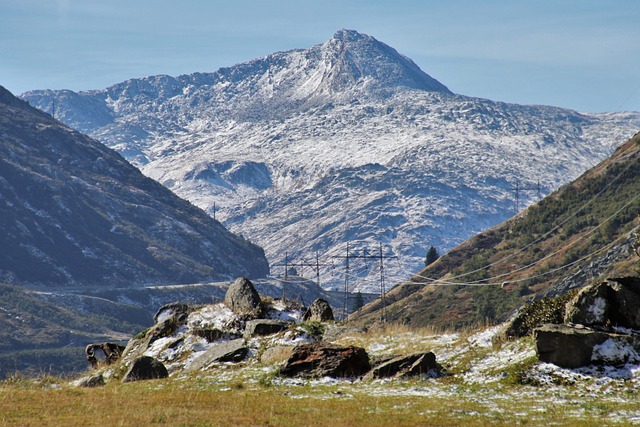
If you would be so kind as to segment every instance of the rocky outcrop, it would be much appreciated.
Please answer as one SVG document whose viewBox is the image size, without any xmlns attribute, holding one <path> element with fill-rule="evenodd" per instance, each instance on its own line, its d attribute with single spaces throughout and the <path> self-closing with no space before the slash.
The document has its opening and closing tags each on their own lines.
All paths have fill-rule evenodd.
<svg viewBox="0 0 640 427">
<path fill-rule="evenodd" d="M 71 386 L 78 387 L 83 387 L 87 388 L 100 387 L 106 385 L 104 378 L 102 374 L 93 375 L 85 377 L 73 382 Z"/>
<path fill-rule="evenodd" d="M 334 317 L 332 309 L 329 303 L 325 300 L 321 298 L 317 298 L 317 299 L 313 301 L 310 307 L 308 308 L 303 317 L 303 321 L 312 321 L 323 322 L 334 321 Z"/>
<path fill-rule="evenodd" d="M 236 314 L 252 318 L 258 318 L 262 313 L 262 301 L 251 281 L 245 278 L 238 278 L 230 285 L 224 300 L 225 304 Z"/>
<path fill-rule="evenodd" d="M 297 376 L 309 378 L 318 378 L 327 376 L 335 378 L 356 377 L 360 377 L 366 374 L 370 369 L 369 358 L 364 348 L 353 346 L 348 346 L 344 347 L 321 343 L 298 345 L 293 351 L 291 356 L 280 370 L 280 375 L 287 377 L 293 377 Z"/>
<path fill-rule="evenodd" d="M 123 379 L 123 382 L 129 382 L 143 380 L 164 378 L 168 377 L 168 372 L 164 364 L 152 357 L 146 356 L 142 356 L 134 360 L 134 361 Z"/>
<path fill-rule="evenodd" d="M 534 334 L 537 354 L 540 360 L 568 368 L 574 368 L 591 364 L 606 364 L 617 365 L 639 360 L 640 336 L 636 331 L 640 329 L 640 278 L 627 277 L 612 279 L 583 288 L 567 302 L 565 308 L 564 325 L 548 324 L 535 329 Z"/>
<path fill-rule="evenodd" d="M 374 367 L 363 377 L 363 381 L 370 381 L 377 378 L 400 377 L 409 377 L 423 375 L 440 376 L 446 371 L 436 361 L 436 355 L 432 352 L 425 353 L 417 353 L 406 356 L 400 356 L 384 362 Z"/>
</svg>

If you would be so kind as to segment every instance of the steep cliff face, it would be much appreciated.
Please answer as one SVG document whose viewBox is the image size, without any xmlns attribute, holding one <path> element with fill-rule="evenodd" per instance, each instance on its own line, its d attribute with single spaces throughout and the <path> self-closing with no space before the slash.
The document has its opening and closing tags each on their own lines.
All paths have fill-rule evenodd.
<svg viewBox="0 0 640 427">
<path fill-rule="evenodd" d="M 77 286 L 138 286 L 151 283 L 187 283 L 202 280 L 222 279 L 242 275 L 260 277 L 268 274 L 268 266 L 262 249 L 229 232 L 204 212 L 178 197 L 161 185 L 143 175 L 113 150 L 67 127 L 0 88 L 0 220 L 2 231 L 0 238 L 0 281 L 44 287 Z"/>
</svg>

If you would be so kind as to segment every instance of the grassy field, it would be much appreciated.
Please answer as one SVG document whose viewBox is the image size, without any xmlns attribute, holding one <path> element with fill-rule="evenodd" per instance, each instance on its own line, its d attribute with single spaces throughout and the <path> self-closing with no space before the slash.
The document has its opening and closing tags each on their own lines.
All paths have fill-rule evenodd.
<svg viewBox="0 0 640 427">
<path fill-rule="evenodd" d="M 60 378 L 48 376 L 38 379 L 15 376 L 0 383 L 0 426 L 138 426 L 159 425 L 182 426 L 483 426 L 512 426 L 516 425 L 545 426 L 640 425 L 640 385 L 636 377 L 637 365 L 610 370 L 598 367 L 581 370 L 568 370 L 537 362 L 531 339 L 524 339 L 495 348 L 487 344 L 495 329 L 465 334 L 438 334 L 432 331 L 397 328 L 379 333 L 359 334 L 342 338 L 341 343 L 366 346 L 373 355 L 433 350 L 450 375 L 438 378 L 397 379 L 368 382 L 324 378 L 315 380 L 280 378 L 277 366 L 248 361 L 238 364 L 222 363 L 207 371 L 190 374 L 176 373 L 167 379 L 124 383 L 114 379 L 97 388 L 79 388 Z"/>
<path fill-rule="evenodd" d="M 52 379 L 41 381 L 7 381 L 0 386 L 0 425 L 7 426 L 140 426 L 151 425 L 196 426 L 415 426 L 554 425 L 571 426 L 634 425 L 633 419 L 623 420 L 619 414 L 639 411 L 638 396 L 603 400 L 595 396 L 572 396 L 570 392 L 542 396 L 539 390 L 529 387 L 481 387 L 450 384 L 448 379 L 366 384 L 342 382 L 331 384 L 306 383 L 299 385 L 278 385 L 262 381 L 247 383 L 234 379 L 223 381 L 204 376 L 198 378 L 161 380 L 126 384 L 112 384 L 96 389 L 73 388 Z"/>
<path fill-rule="evenodd" d="M 95 388 L 74 387 L 68 380 L 50 376 L 32 379 L 17 375 L 0 382 L 0 426 L 136 426 L 159 425 L 182 426 L 466 426 L 569 426 L 640 425 L 640 366 L 632 365 L 617 368 L 598 366 L 569 370 L 538 362 L 531 337 L 494 346 L 490 342 L 498 328 L 488 328 L 477 331 L 442 333 L 428 329 L 418 330 L 396 326 L 382 330 L 343 336 L 337 343 L 365 346 L 372 357 L 427 351 L 433 351 L 450 375 L 437 378 L 392 379 L 369 382 L 332 379 L 286 379 L 277 375 L 279 365 L 263 365 L 252 359 L 238 364 L 220 363 L 212 369 L 188 374 L 174 372 L 168 379 L 123 383 L 117 378 L 108 379 L 106 386 Z"/>
</svg>

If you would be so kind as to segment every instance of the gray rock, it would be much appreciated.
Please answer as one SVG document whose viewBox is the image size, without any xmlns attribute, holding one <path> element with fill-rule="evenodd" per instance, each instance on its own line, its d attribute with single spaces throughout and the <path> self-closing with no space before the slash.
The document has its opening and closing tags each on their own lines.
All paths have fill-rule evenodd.
<svg viewBox="0 0 640 427">
<path fill-rule="evenodd" d="M 421 375 L 430 373 L 437 377 L 445 371 L 436 361 L 436 355 L 432 352 L 417 353 L 406 356 L 400 356 L 387 361 L 373 368 L 363 377 L 363 381 L 369 381 L 377 378 L 400 377 L 408 377 Z"/>
<path fill-rule="evenodd" d="M 244 359 L 248 353 L 248 349 L 245 343 L 244 339 L 240 338 L 222 343 L 212 346 L 194 360 L 188 368 L 189 371 L 195 371 L 204 369 L 215 362 L 238 362 Z"/>
<path fill-rule="evenodd" d="M 144 380 L 164 378 L 168 377 L 168 372 L 165 366 L 155 358 L 147 356 L 142 356 L 135 359 L 125 376 L 123 382 L 128 382 Z"/>
<path fill-rule="evenodd" d="M 638 360 L 638 351 L 640 347 L 639 336 L 610 333 L 583 328 L 578 328 L 565 325 L 554 325 L 548 324 L 534 330 L 534 338 L 539 361 L 551 363 L 564 368 L 575 368 L 592 364 L 609 364 L 614 365 Z"/>
<path fill-rule="evenodd" d="M 346 336 L 353 335 L 357 336 L 363 334 L 367 332 L 367 328 L 358 326 L 350 326 L 338 325 L 334 323 L 331 323 L 326 325 L 322 338 L 325 342 L 332 342 Z"/>
<path fill-rule="evenodd" d="M 636 277 L 624 277 L 620 278 L 607 279 L 610 285 L 615 291 L 615 304 L 610 315 L 610 321 L 613 326 L 618 326 L 640 331 L 640 278 Z"/>
<path fill-rule="evenodd" d="M 321 298 L 317 298 L 317 299 L 313 301 L 311 305 L 305 313 L 303 317 L 303 321 L 316 321 L 321 322 L 334 321 L 334 317 L 333 312 L 329 303 L 325 300 Z"/>
<path fill-rule="evenodd" d="M 602 343 L 608 339 L 607 333 L 583 329 L 574 328 L 564 325 L 558 325 L 548 324 L 534 330 L 534 338 L 538 357 L 540 361 L 554 364 L 561 367 L 568 368 L 576 368 L 590 364 L 594 346 Z"/>
<path fill-rule="evenodd" d="M 268 319 L 259 319 L 255 320 L 251 320 L 246 322 L 244 338 L 249 338 L 255 336 L 261 336 L 270 335 L 282 331 L 288 327 L 292 323 L 287 321 Z"/>
<path fill-rule="evenodd" d="M 238 278 L 230 285 L 225 297 L 224 303 L 235 313 L 244 316 L 256 318 L 260 316 L 262 312 L 262 307 L 261 298 L 250 280 L 243 278 Z"/>
<path fill-rule="evenodd" d="M 104 386 L 105 384 L 104 378 L 102 374 L 86 377 L 74 382 L 73 385 L 77 387 L 83 387 L 90 388 Z"/>
<path fill-rule="evenodd" d="M 229 335 L 229 334 L 218 329 L 194 329 L 193 334 L 202 338 L 206 339 L 209 343 L 217 341 Z"/>
<path fill-rule="evenodd" d="M 181 303 L 177 302 L 166 304 L 159 308 L 154 316 L 154 323 L 158 323 L 165 320 L 170 317 L 175 318 L 180 318 L 181 316 L 188 315 L 191 310 L 190 306 L 186 304 Z"/>
<path fill-rule="evenodd" d="M 607 282 L 604 282 L 582 288 L 572 300 L 567 303 L 564 322 L 568 323 L 579 324 L 587 326 L 605 326 L 609 318 L 615 291 Z"/>
<path fill-rule="evenodd" d="M 277 345 L 270 347 L 266 348 L 259 356 L 259 361 L 263 364 L 268 365 L 279 364 L 285 362 L 290 358 L 293 352 L 294 346 Z"/>
<path fill-rule="evenodd" d="M 640 330 L 640 282 L 640 278 L 634 277 L 608 279 L 606 282 L 599 283 L 585 287 L 567 304 L 565 322 L 596 327 L 605 327 L 617 326 L 636 330 Z"/>
<path fill-rule="evenodd" d="M 299 345 L 295 347 L 290 358 L 286 362 L 280 371 L 280 375 L 288 377 L 300 376 L 308 378 L 331 377 L 339 378 L 350 377 L 359 377 L 367 373 L 370 369 L 369 359 L 365 350 L 361 347 L 349 346 L 345 347 L 339 346 L 329 345 L 321 343 Z"/>
</svg>

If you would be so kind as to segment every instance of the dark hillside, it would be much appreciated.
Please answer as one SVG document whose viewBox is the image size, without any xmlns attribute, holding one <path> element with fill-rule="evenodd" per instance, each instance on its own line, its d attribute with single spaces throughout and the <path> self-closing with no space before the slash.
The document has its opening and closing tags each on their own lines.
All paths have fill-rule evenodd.
<svg viewBox="0 0 640 427">
<path fill-rule="evenodd" d="M 48 115 L 19 100 L 0 86 L 0 245 L 0 281 L 42 288 L 62 287 L 111 286 L 130 287 L 153 283 L 160 284 L 188 283 L 225 279 L 239 276 L 262 277 L 268 273 L 268 265 L 262 249 L 227 231 L 222 225 L 188 202 L 179 198 L 158 183 L 146 177 L 114 151 L 58 122 Z"/>
<path fill-rule="evenodd" d="M 481 323 L 495 323 L 506 319 L 513 310 L 532 298 L 561 294 L 569 290 L 603 278 L 636 273 L 638 260 L 631 249 L 635 240 L 634 233 L 637 229 L 640 210 L 640 134 L 636 134 L 631 140 L 619 147 L 611 157 L 517 216 L 466 241 L 423 270 L 408 282 L 400 284 L 388 293 L 386 312 L 388 321 L 407 323 L 413 325 L 432 325 L 442 327 L 459 327 Z M 365 307 L 352 318 L 359 322 L 371 322 L 380 319 L 382 304 L 378 301 Z"/>
</svg>

